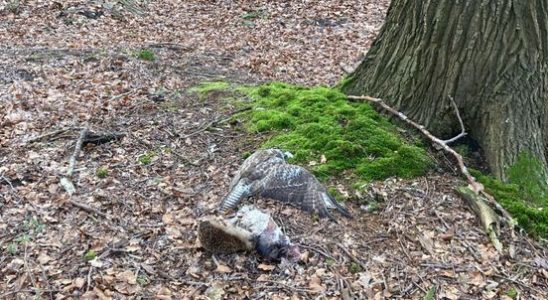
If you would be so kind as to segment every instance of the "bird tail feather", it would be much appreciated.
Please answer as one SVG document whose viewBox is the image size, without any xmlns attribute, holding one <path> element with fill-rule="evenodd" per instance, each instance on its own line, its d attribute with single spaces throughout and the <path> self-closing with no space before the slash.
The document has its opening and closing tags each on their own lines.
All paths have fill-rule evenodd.
<svg viewBox="0 0 548 300">
<path fill-rule="evenodd" d="M 329 202 L 344 216 L 348 218 L 352 219 L 353 217 L 347 209 L 338 203 L 338 201 L 331 196 L 332 195 L 326 194 L 329 199 Z"/>
<path fill-rule="evenodd" d="M 249 190 L 249 188 L 245 186 L 242 182 L 238 182 L 233 188 L 230 192 L 223 200 L 220 206 L 220 212 L 223 213 L 228 209 L 231 209 L 235 207 L 240 202 L 242 198 L 248 196 Z"/>
</svg>

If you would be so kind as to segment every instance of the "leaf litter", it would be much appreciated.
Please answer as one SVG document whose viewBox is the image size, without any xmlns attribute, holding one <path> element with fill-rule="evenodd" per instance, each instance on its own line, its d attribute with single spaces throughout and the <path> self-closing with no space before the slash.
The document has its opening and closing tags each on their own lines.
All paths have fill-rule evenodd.
<svg viewBox="0 0 548 300">
<path fill-rule="evenodd" d="M 290 207 L 276 208 L 273 204 L 258 200 L 304 251 L 301 265 L 283 262 L 276 266 L 248 253 L 212 256 L 196 245 L 196 219 L 211 213 L 227 190 L 231 178 L 247 152 L 253 151 L 266 136 L 247 134 L 231 124 L 208 125 L 237 110 L 219 96 L 200 98 L 185 91 L 203 80 L 222 80 L 247 83 L 278 80 L 307 85 L 333 84 L 358 63 L 380 29 L 389 1 L 71 1 L 1 1 L 0 11 L 0 161 L 0 298 L 100 299 L 156 298 L 161 299 L 221 299 L 246 298 L 297 299 L 318 298 L 421 299 L 432 291 L 437 299 L 506 299 L 515 294 L 524 299 L 541 299 L 548 291 L 547 251 L 525 236 L 505 234 L 504 244 L 513 250 L 503 256 L 496 251 L 479 228 L 478 221 L 452 189 L 463 182 L 451 174 L 434 174 L 412 180 L 390 179 L 369 184 L 348 203 L 356 219 L 340 221 L 340 225 L 314 219 Z M 125 133 L 122 138 L 106 143 L 87 143 L 79 156 L 73 181 L 76 191 L 71 197 L 59 186 L 80 131 L 86 121 L 94 132 Z M 374 199 L 381 200 L 376 210 L 362 210 Z M 71 206 L 71 199 L 87 205 L 89 210 Z M 343 179 L 333 185 L 346 191 Z M 155 55 L 143 55 L 144 49 Z"/>
</svg>

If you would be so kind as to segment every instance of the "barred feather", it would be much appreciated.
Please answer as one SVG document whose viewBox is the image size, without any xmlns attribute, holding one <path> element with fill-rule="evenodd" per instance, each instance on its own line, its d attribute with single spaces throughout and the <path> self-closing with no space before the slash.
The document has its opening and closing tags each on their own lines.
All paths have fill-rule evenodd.
<svg viewBox="0 0 548 300">
<path fill-rule="evenodd" d="M 248 185 L 241 181 L 239 181 L 233 188 L 230 192 L 224 199 L 220 206 L 220 210 L 223 214 L 227 209 L 232 209 L 236 207 L 243 198 L 249 196 L 249 185 Z"/>
<path fill-rule="evenodd" d="M 258 150 L 246 160 L 236 175 L 231 185 L 231 191 L 221 204 L 221 211 L 235 207 L 244 197 L 260 195 L 261 196 L 288 203 L 311 213 L 316 213 L 321 217 L 326 217 L 335 220 L 328 210 L 332 209 L 337 209 L 340 213 L 346 217 L 351 218 L 351 214 L 344 207 L 339 204 L 328 194 L 326 189 L 312 174 L 302 167 L 286 163 L 284 159 L 284 154 L 280 150 L 274 149 Z"/>
</svg>

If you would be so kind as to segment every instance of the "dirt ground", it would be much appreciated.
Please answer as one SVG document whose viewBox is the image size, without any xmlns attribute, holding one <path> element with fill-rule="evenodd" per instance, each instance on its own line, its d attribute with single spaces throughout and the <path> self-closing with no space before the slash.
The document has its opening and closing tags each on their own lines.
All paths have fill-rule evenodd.
<svg viewBox="0 0 548 300">
<path fill-rule="evenodd" d="M 433 171 L 430 175 L 412 180 L 390 179 L 369 184 L 347 204 L 355 219 L 340 219 L 339 224 L 315 219 L 302 212 L 258 199 L 256 204 L 270 212 L 304 253 L 301 264 L 265 262 L 252 253 L 213 256 L 196 245 L 197 220 L 210 214 L 227 191 L 231 177 L 242 162 L 242 153 L 255 150 L 266 136 L 248 134 L 236 123 L 220 122 L 237 110 L 218 95 L 202 97 L 187 91 L 199 82 L 215 80 L 249 83 L 278 80 L 307 85 L 333 84 L 343 76 L 343 68 L 352 68 L 360 60 L 379 30 L 390 1 L 168 1 L 131 2 L 83 1 L 0 1 L 0 212 L 0 298 L 11 299 L 461 299 L 546 299 L 548 288 L 548 251 L 522 234 L 501 230 L 505 253 L 498 253 L 490 244 L 472 212 L 452 190 L 464 182 L 448 171 Z M 110 142 L 84 145 L 71 178 L 77 191 L 70 197 L 60 184 L 83 126 L 94 132 L 121 134 Z M 140 60 L 136 54 L 145 47 L 156 55 L 153 61 Z M 372 198 L 381 202 L 378 210 L 371 212 L 364 206 Z M 330 184 L 344 186 L 345 178 L 334 178 Z"/>
</svg>

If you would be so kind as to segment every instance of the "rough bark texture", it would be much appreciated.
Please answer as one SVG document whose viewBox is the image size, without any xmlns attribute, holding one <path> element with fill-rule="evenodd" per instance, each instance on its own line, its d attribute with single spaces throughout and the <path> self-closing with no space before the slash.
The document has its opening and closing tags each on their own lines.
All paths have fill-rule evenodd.
<svg viewBox="0 0 548 300">
<path fill-rule="evenodd" d="M 464 119 L 467 130 L 483 149 L 492 172 L 501 179 L 506 179 L 506 168 L 514 163 L 519 153 L 528 152 L 537 157 L 547 171 L 548 133 L 548 1 L 542 0 L 393 0 L 387 16 L 387 20 L 379 36 L 361 64 L 343 87 L 346 93 L 354 95 L 364 94 L 385 99 L 416 121 L 426 125 L 431 131 L 440 136 L 447 137 L 459 129 L 449 98 L 454 98 Z"/>
</svg>

